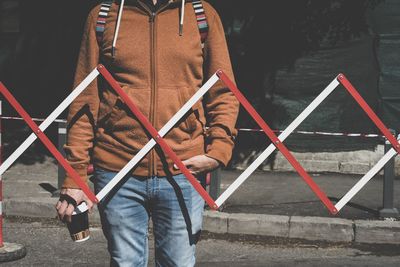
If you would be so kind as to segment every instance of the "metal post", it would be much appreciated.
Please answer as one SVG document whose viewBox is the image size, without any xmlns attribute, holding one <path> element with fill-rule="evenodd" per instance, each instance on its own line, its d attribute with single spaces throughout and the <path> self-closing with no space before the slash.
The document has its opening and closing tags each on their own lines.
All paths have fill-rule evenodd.
<svg viewBox="0 0 400 267">
<path fill-rule="evenodd" d="M 0 174 L 0 247 L 1 249 L 4 245 L 3 240 L 3 215 L 2 210 L 3 210 L 2 206 L 3 196 L 2 198 L 3 188 L 2 177 Z M 0 100 L 0 165 L 2 161 L 2 143 L 1 139 L 2 129 L 1 121 L 2 111 L 2 103 Z"/>
<path fill-rule="evenodd" d="M 221 170 L 222 169 L 218 168 L 217 169 L 211 172 L 210 185 L 210 196 L 214 199 L 216 199 L 220 196 L 221 192 Z"/>
<path fill-rule="evenodd" d="M 380 217 L 385 218 L 399 218 L 399 211 L 394 206 L 394 188 L 395 166 L 395 157 L 393 157 L 384 167 L 383 190 L 383 208 L 379 212 Z M 392 147 L 391 143 L 386 139 L 385 142 L 385 153 L 387 153 Z M 394 134 L 395 136 L 395 130 L 390 130 Z"/>
<path fill-rule="evenodd" d="M 66 143 L 67 129 L 67 123 L 65 122 L 59 122 L 57 123 L 58 127 L 58 149 L 65 158 L 65 153 L 63 148 Z M 64 181 L 65 175 L 66 175 L 65 170 L 59 163 L 58 165 L 58 190 L 53 193 L 53 197 L 59 197 L 59 193 L 62 185 Z"/>
</svg>

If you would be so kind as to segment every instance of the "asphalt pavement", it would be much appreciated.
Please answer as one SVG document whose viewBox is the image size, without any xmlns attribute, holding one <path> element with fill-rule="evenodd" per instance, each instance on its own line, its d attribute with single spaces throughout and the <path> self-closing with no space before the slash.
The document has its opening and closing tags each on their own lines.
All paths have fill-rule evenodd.
<svg viewBox="0 0 400 267">
<path fill-rule="evenodd" d="M 331 215 L 327 209 L 311 190 L 298 173 L 292 172 L 288 172 L 258 171 L 248 178 L 248 179 L 232 196 L 226 203 L 224 212 L 237 213 L 241 212 L 248 213 L 299 216 L 310 216 L 353 219 L 379 219 L 379 211 L 383 204 L 383 176 L 378 176 L 373 179 L 336 215 Z M 356 175 L 333 173 L 312 173 L 311 175 L 314 180 L 330 199 L 334 203 L 352 188 L 362 176 Z M 236 178 L 240 175 L 241 171 L 223 171 L 222 176 L 222 190 L 226 189 Z M 400 208 L 400 186 L 400 179 L 396 179 L 394 189 L 394 207 Z"/>
<path fill-rule="evenodd" d="M 307 242 L 296 240 L 269 238 L 255 238 L 239 236 L 216 235 L 205 233 L 198 244 L 197 253 L 197 266 L 202 267 L 215 266 L 220 267 L 231 267 L 300 266 L 380 266 L 399 266 L 400 260 L 400 247 L 392 245 L 371 245 L 335 244 L 316 242 Z M 78 244 L 71 241 L 64 226 L 51 219 L 39 219 L 17 218 L 6 219 L 5 238 L 8 242 L 20 243 L 26 246 L 28 252 L 25 258 L 12 262 L 0 264 L 5 267 L 39 266 L 43 267 L 50 266 L 61 266 L 65 267 L 72 266 L 89 266 L 94 267 L 99 266 L 109 266 L 109 258 L 106 248 L 106 243 L 99 227 L 95 224 L 91 229 L 91 238 L 84 243 Z M 153 238 L 150 233 L 149 266 L 154 266 L 154 249 Z"/>
</svg>

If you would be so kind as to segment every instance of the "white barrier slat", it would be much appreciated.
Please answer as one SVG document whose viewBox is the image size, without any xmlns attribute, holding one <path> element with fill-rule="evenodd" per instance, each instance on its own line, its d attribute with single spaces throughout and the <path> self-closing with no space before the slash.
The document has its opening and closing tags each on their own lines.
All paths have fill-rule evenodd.
<svg viewBox="0 0 400 267">
<path fill-rule="evenodd" d="M 339 202 L 335 205 L 336 208 L 339 212 L 361 189 L 386 165 L 389 160 L 390 160 L 395 156 L 397 155 L 397 151 L 393 148 L 392 148 L 383 156 L 373 168 L 358 181 L 346 195 L 341 198 Z"/>
<path fill-rule="evenodd" d="M 159 132 L 160 137 L 164 137 L 174 126 L 191 108 L 196 102 L 200 100 L 203 95 L 219 80 L 218 76 L 215 74 L 188 100 L 188 101 L 166 124 Z M 123 168 L 96 196 L 99 201 L 100 201 L 122 180 L 130 171 L 136 164 L 140 162 L 145 155 L 156 145 L 156 141 L 152 138 Z M 87 207 L 85 203 L 80 204 L 75 212 L 83 212 L 87 210 Z"/>
<path fill-rule="evenodd" d="M 97 67 L 86 77 L 58 107 L 40 124 L 39 129 L 43 132 L 50 126 L 73 101 L 75 99 L 85 90 L 88 86 L 99 74 Z M 0 167 L 0 175 L 4 174 L 4 173 L 26 150 L 38 137 L 33 133 L 14 151 Z"/>
<path fill-rule="evenodd" d="M 339 83 L 336 77 L 311 103 L 278 137 L 282 143 L 303 121 L 335 90 Z M 238 188 L 239 188 L 244 181 L 246 181 L 251 174 L 271 155 L 276 148 L 272 143 L 267 148 L 238 178 L 227 188 L 215 202 L 219 208 Z"/>
<path fill-rule="evenodd" d="M 115 30 L 115 35 L 113 39 L 112 48 L 114 49 L 116 46 L 117 41 L 119 33 L 120 26 L 123 13 L 123 9 L 125 4 L 125 0 L 121 0 L 120 6 L 119 8 L 117 22 Z M 106 17 L 108 14 L 109 13 L 106 13 Z"/>
</svg>

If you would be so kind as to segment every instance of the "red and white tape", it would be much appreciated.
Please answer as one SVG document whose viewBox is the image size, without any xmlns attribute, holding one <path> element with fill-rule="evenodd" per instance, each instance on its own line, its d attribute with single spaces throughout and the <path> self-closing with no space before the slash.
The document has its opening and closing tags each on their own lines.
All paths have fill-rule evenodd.
<svg viewBox="0 0 400 267">
<path fill-rule="evenodd" d="M 348 137 L 352 137 L 373 138 L 386 138 L 384 137 L 386 136 L 377 134 L 355 133 L 343 133 L 335 132 L 313 131 L 293 131 L 292 134 L 306 135 L 323 136 L 327 136 Z M 254 132 L 262 133 L 265 132 L 261 129 L 242 128 L 238 128 L 236 129 L 240 132 Z M 20 117 L 4 116 L 0 116 L 0 119 L 7 120 L 17 120 L 24 121 L 24 119 Z M 55 122 L 62 123 L 66 123 L 68 122 L 64 119 L 57 119 L 53 121 Z M 42 118 L 41 118 L 32 118 L 32 120 L 38 122 L 42 122 L 46 120 Z M 284 131 L 282 130 L 273 130 L 274 133 L 281 133 Z"/>
</svg>

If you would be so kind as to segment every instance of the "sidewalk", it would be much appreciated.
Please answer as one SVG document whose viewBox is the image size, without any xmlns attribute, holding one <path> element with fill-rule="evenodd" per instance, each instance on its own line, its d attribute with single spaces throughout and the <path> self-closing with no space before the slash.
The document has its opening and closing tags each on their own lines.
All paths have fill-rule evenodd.
<svg viewBox="0 0 400 267">
<path fill-rule="evenodd" d="M 382 177 L 376 177 L 336 216 L 332 216 L 328 211 L 296 173 L 280 172 L 255 172 L 226 203 L 222 212 L 205 211 L 204 230 L 220 234 L 258 235 L 285 238 L 295 238 L 333 242 L 383 243 L 400 244 L 400 221 L 383 221 L 378 219 L 378 212 L 382 202 Z M 57 165 L 49 158 L 45 162 L 32 165 L 16 164 L 4 174 L 4 213 L 9 216 L 22 216 L 55 218 L 55 211 L 54 206 L 57 199 L 51 197 L 51 192 L 57 188 Z M 312 175 L 317 183 L 331 199 L 339 198 L 351 188 L 359 179 L 361 175 L 345 175 L 329 173 Z M 241 171 L 222 171 L 222 190 L 224 190 L 240 175 Z M 400 208 L 400 201 L 398 197 L 400 192 L 400 179 L 395 180 L 395 207 Z M 91 222 L 99 223 L 98 211 L 92 214 Z"/>
</svg>

